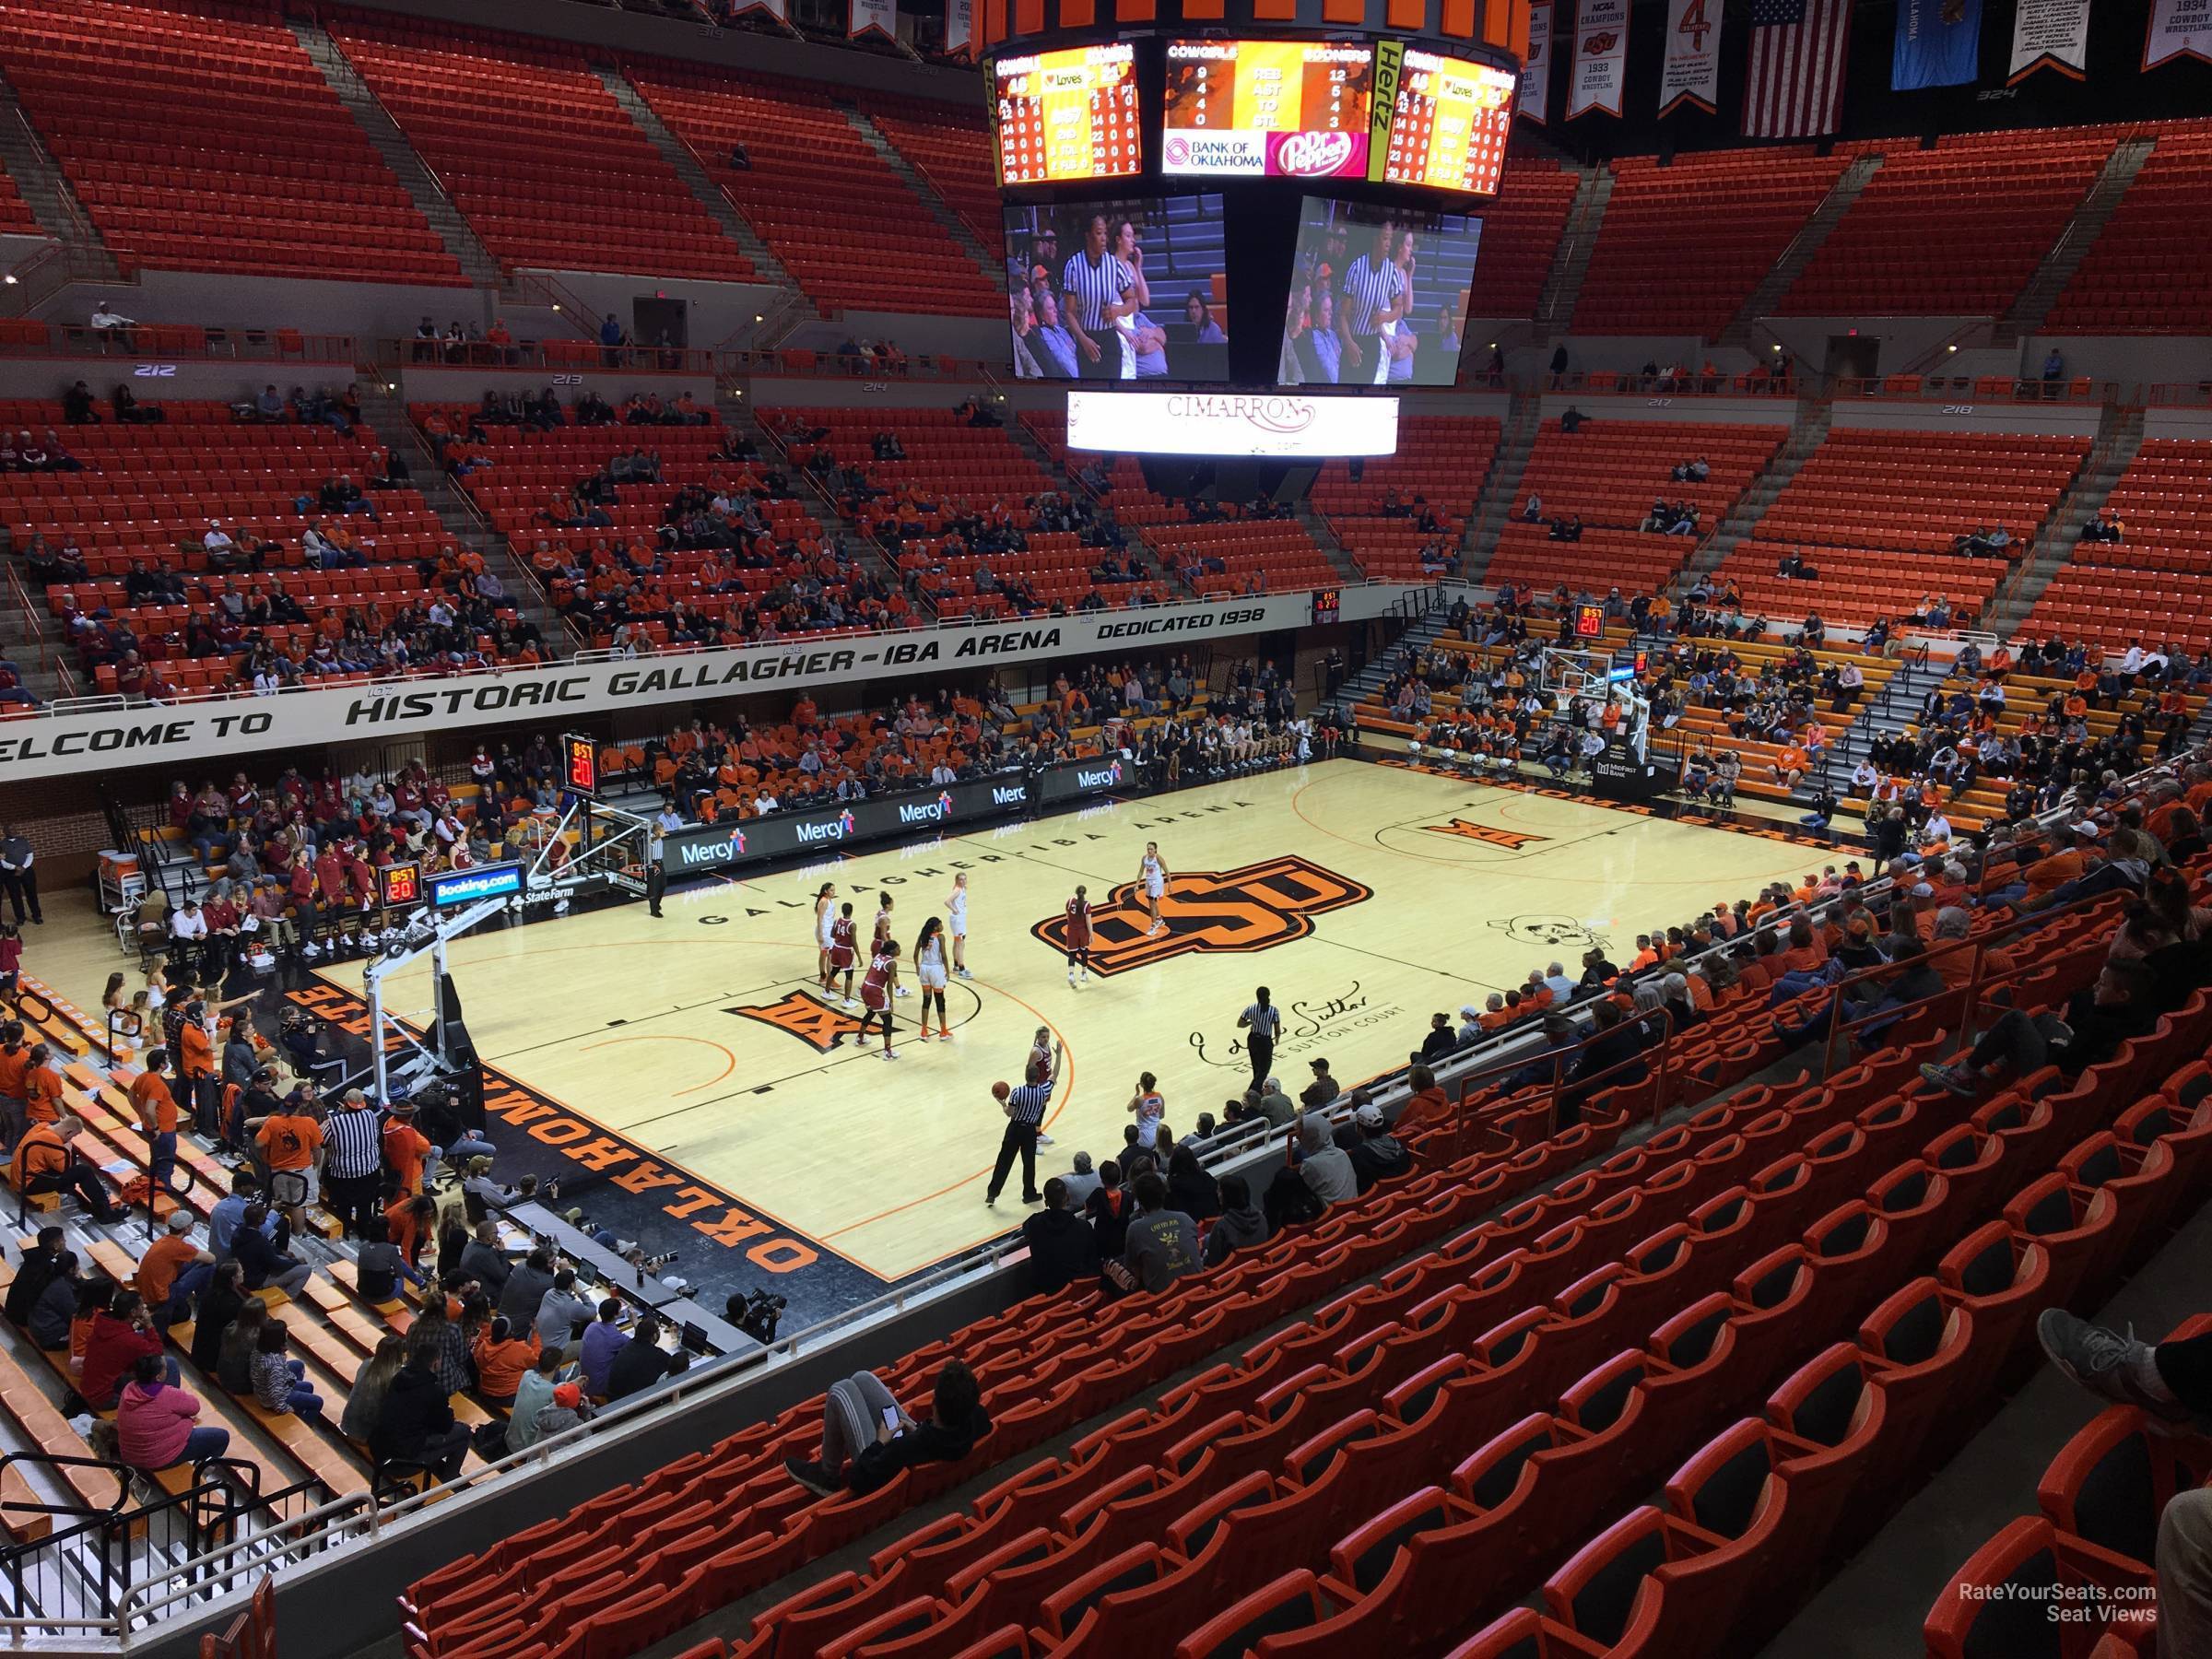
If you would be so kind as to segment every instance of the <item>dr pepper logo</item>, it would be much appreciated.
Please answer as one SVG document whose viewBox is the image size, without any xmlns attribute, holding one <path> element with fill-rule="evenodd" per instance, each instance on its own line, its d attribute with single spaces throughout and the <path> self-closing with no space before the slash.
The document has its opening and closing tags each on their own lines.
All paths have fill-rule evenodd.
<svg viewBox="0 0 2212 1659">
<path fill-rule="evenodd" d="M 1289 133 L 1281 136 L 1274 159 L 1277 171 L 1295 178 L 1317 178 L 1333 176 L 1346 171 L 1352 160 L 1354 149 L 1353 135 L 1345 131 Z"/>
</svg>

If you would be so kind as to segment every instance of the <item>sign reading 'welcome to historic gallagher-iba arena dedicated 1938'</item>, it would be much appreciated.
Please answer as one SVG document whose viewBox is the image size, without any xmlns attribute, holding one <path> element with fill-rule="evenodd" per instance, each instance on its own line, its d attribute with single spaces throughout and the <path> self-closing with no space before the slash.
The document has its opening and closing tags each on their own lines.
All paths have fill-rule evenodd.
<svg viewBox="0 0 2212 1659">
<path fill-rule="evenodd" d="M 319 687 L 279 694 L 41 713 L 0 724 L 0 782 L 62 774 L 83 769 L 159 764 L 534 718 L 690 703 L 761 689 L 798 689 L 939 671 L 947 674 L 1042 658 L 1072 662 L 1095 653 L 1173 645 L 1187 636 L 1218 637 L 1295 629 L 1309 620 L 1309 599 L 1303 593 L 1044 618 L 783 641 L 656 657 L 549 665 L 456 677 Z M 1345 590 L 1347 621 L 1380 614 L 1406 589 L 1394 583 Z"/>
</svg>

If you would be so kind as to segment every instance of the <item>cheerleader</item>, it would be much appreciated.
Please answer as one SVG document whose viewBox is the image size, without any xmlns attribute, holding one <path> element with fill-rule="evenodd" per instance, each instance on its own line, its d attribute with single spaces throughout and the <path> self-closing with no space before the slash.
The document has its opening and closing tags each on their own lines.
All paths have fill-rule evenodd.
<svg viewBox="0 0 2212 1659">
<path fill-rule="evenodd" d="M 1090 914 L 1086 887 L 1079 885 L 1065 907 L 1067 922 L 1065 938 L 1068 982 L 1072 988 L 1078 985 L 1078 968 L 1081 972 L 1081 982 L 1088 982 L 1091 954 L 1092 935 Z"/>
<path fill-rule="evenodd" d="M 947 1039 L 950 1036 L 946 1010 L 945 991 L 948 978 L 943 924 L 940 919 L 932 915 L 924 923 L 914 946 L 913 959 L 921 989 L 920 1021 L 920 1041 L 930 1041 L 930 1010 L 934 999 L 937 1016 L 937 1037 Z"/>
<path fill-rule="evenodd" d="M 1161 912 L 1161 902 L 1170 875 L 1159 856 L 1157 841 L 1147 841 L 1140 865 L 1139 878 L 1144 891 L 1150 923 L 1147 937 L 1165 931 Z"/>
<path fill-rule="evenodd" d="M 865 1010 L 856 1034 L 863 1050 L 872 1023 L 881 1020 L 883 1041 L 882 1058 L 888 1061 L 897 1059 L 893 1047 L 893 1026 L 892 995 L 897 989 L 899 947 L 895 940 L 886 938 L 877 945 L 861 985 L 861 996 Z"/>
<path fill-rule="evenodd" d="M 818 947 L 818 979 L 825 990 L 830 988 L 832 971 L 831 967 L 832 937 L 836 906 L 834 883 L 824 881 L 818 888 L 814 900 L 814 927 Z"/>
<path fill-rule="evenodd" d="M 843 1006 L 849 1009 L 859 1006 L 853 996 L 856 925 L 853 918 L 853 905 L 848 901 L 840 906 L 840 912 L 831 922 L 828 964 L 822 982 L 822 988 L 827 994 L 837 994 L 833 982 L 841 972 Z"/>
</svg>

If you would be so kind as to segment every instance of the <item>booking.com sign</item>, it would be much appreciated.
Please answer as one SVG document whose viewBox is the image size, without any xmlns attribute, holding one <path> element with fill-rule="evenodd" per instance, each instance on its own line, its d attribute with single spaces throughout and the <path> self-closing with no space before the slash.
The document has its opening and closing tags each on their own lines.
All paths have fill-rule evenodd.
<svg viewBox="0 0 2212 1659">
<path fill-rule="evenodd" d="M 434 907 L 443 908 L 519 894 L 524 888 L 523 868 L 519 862 L 431 876 L 427 884 L 428 901 Z"/>
</svg>

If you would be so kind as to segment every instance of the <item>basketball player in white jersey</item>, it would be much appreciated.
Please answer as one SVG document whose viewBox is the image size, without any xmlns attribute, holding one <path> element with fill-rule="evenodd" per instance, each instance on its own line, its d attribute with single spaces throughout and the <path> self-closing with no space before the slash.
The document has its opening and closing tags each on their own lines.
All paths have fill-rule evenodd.
<svg viewBox="0 0 2212 1659">
<path fill-rule="evenodd" d="M 819 887 L 814 900 L 814 927 L 818 947 L 818 978 L 825 990 L 829 989 L 831 976 L 830 955 L 833 943 L 832 931 L 836 910 L 834 884 L 825 881 Z"/>
<path fill-rule="evenodd" d="M 950 935 L 952 972 L 965 981 L 972 978 L 965 963 L 965 942 L 968 931 L 968 877 L 964 872 L 955 875 L 953 889 L 944 905 L 948 914 L 947 931 Z"/>
<path fill-rule="evenodd" d="M 1139 878 L 1146 900 L 1150 924 L 1147 929 L 1147 936 L 1165 931 L 1160 909 L 1169 878 L 1169 872 L 1159 856 L 1157 841 L 1147 841 L 1140 865 Z"/>
</svg>

